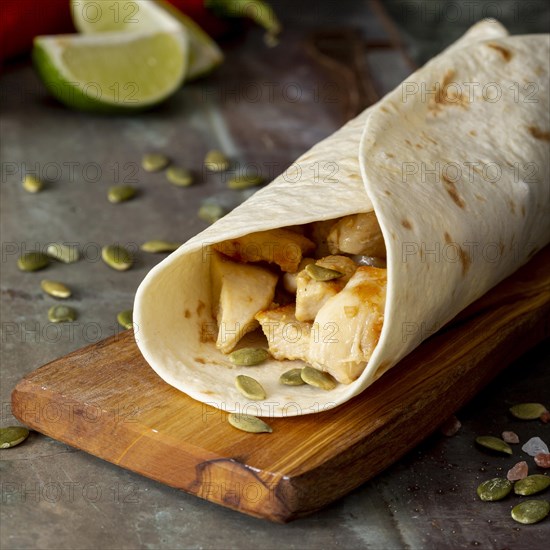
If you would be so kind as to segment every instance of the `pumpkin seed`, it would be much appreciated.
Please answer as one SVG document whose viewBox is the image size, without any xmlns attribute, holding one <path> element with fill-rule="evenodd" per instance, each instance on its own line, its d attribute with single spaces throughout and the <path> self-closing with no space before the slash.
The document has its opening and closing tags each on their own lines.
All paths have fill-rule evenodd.
<svg viewBox="0 0 550 550">
<path fill-rule="evenodd" d="M 548 488 L 550 485 L 550 477 L 545 475 L 535 474 L 526 477 L 516 482 L 514 486 L 514 492 L 519 495 L 527 496 L 541 492 Z"/>
<path fill-rule="evenodd" d="M 109 188 L 108 193 L 108 198 L 109 202 L 114 203 L 118 203 L 130 200 L 136 195 L 136 188 L 130 185 L 116 185 Z"/>
<path fill-rule="evenodd" d="M 307 384 L 322 389 L 327 390 L 331 390 L 335 388 L 337 384 L 333 377 L 327 373 L 318 370 L 309 366 L 305 366 L 307 367 L 302 368 L 300 374 L 303 381 Z"/>
<path fill-rule="evenodd" d="M 129 310 L 125 310 L 118 313 L 117 316 L 117 320 L 120 325 L 125 329 L 129 329 L 133 328 L 133 311 L 134 310 L 130 309 Z"/>
<path fill-rule="evenodd" d="M 79 260 L 80 254 L 78 248 L 74 245 L 67 245 L 60 243 L 50 243 L 48 246 L 46 251 L 48 256 L 52 258 L 67 264 L 73 263 Z"/>
<path fill-rule="evenodd" d="M 210 150 L 206 155 L 204 160 L 204 164 L 207 169 L 211 171 L 218 172 L 227 170 L 229 167 L 229 160 L 221 151 L 217 150 Z"/>
<path fill-rule="evenodd" d="M 146 242 L 141 245 L 141 250 L 146 252 L 153 253 L 161 253 L 172 252 L 181 246 L 182 243 L 164 241 L 162 240 L 152 240 Z"/>
<path fill-rule="evenodd" d="M 272 428 L 266 423 L 259 418 L 251 415 L 230 413 L 228 416 L 228 420 L 231 425 L 236 428 L 243 431 L 253 433 L 272 433 Z"/>
<path fill-rule="evenodd" d="M 523 403 L 512 406 L 509 410 L 511 414 L 515 417 L 519 419 L 526 420 L 532 420 L 537 419 L 546 411 L 546 407 L 539 403 Z"/>
<path fill-rule="evenodd" d="M 266 398 L 266 394 L 264 389 L 258 381 L 251 377 L 243 375 L 238 375 L 235 380 L 235 384 L 238 390 L 246 397 L 252 400 L 262 400 Z"/>
<path fill-rule="evenodd" d="M 48 311 L 48 320 L 53 323 L 67 322 L 71 322 L 75 321 L 77 316 L 76 311 L 72 308 L 67 306 L 61 305 L 55 305 L 50 307 Z"/>
<path fill-rule="evenodd" d="M 485 481 L 480 484 L 477 489 L 477 494 L 482 501 L 496 501 L 504 499 L 511 491 L 513 486 L 512 482 L 507 479 L 501 478 L 493 478 Z"/>
<path fill-rule="evenodd" d="M 18 258 L 17 263 L 18 268 L 22 271 L 28 272 L 32 272 L 37 271 L 46 267 L 49 265 L 49 259 L 47 255 L 40 252 L 27 252 Z"/>
<path fill-rule="evenodd" d="M 9 427 L 0 428 L 0 449 L 4 449 L 8 448 L 13 447 L 21 443 L 28 437 L 29 433 L 29 429 L 19 426 L 11 426 Z"/>
<path fill-rule="evenodd" d="M 64 284 L 60 282 L 51 280 L 45 279 L 41 281 L 40 285 L 43 291 L 47 294 L 53 297 L 63 299 L 71 297 L 71 290 Z"/>
<path fill-rule="evenodd" d="M 339 271 L 327 268 L 314 264 L 308 264 L 305 268 L 306 273 L 313 279 L 317 281 L 328 281 L 342 277 L 343 273 L 339 272 Z"/>
<path fill-rule="evenodd" d="M 169 159 L 165 155 L 157 153 L 150 153 L 143 156 L 142 161 L 142 166 L 146 171 L 151 172 L 156 172 L 161 170 L 165 168 L 169 163 Z"/>
<path fill-rule="evenodd" d="M 167 169 L 166 176 L 169 182 L 177 186 L 186 187 L 190 186 L 193 182 L 193 178 L 191 172 L 183 167 L 172 166 Z"/>
<path fill-rule="evenodd" d="M 494 451 L 500 452 L 511 455 L 512 451 L 511 447 L 505 442 L 503 440 L 493 436 L 478 436 L 475 440 L 476 443 L 481 446 Z"/>
<path fill-rule="evenodd" d="M 30 174 L 26 174 L 22 182 L 22 185 L 25 190 L 30 193 L 37 193 L 43 189 L 44 185 L 42 181 L 35 176 Z"/>
<path fill-rule="evenodd" d="M 213 223 L 223 217 L 226 213 L 225 209 L 221 206 L 217 204 L 203 204 L 198 211 L 198 215 L 200 219 L 209 223 Z"/>
<path fill-rule="evenodd" d="M 260 364 L 266 360 L 270 355 L 266 349 L 260 348 L 242 348 L 233 352 L 229 356 L 229 360 L 234 364 L 238 366 L 252 366 Z"/>
<path fill-rule="evenodd" d="M 102 248 L 102 258 L 105 263 L 112 268 L 119 271 L 124 271 L 129 269 L 133 263 L 133 258 L 129 251 L 121 245 L 116 244 L 114 245 L 107 245 Z"/>
<path fill-rule="evenodd" d="M 516 505 L 511 511 L 511 516 L 516 521 L 523 524 L 534 524 L 544 519 L 550 512 L 550 502 L 542 500 L 529 500 Z"/>
<path fill-rule="evenodd" d="M 232 178 L 228 181 L 227 186 L 229 189 L 240 190 L 246 189 L 264 184 L 264 179 L 260 176 L 237 176 Z"/>
<path fill-rule="evenodd" d="M 301 376 L 301 368 L 295 368 L 289 370 L 285 372 L 280 376 L 279 380 L 282 384 L 292 386 L 304 385 L 305 383 Z"/>
</svg>

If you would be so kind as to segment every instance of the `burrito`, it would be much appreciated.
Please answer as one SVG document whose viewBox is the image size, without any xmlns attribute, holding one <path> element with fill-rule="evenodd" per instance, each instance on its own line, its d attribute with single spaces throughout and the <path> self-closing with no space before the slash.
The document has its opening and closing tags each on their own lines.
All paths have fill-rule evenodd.
<svg viewBox="0 0 550 550">
<path fill-rule="evenodd" d="M 163 380 L 197 400 L 225 411 L 271 417 L 302 415 L 330 410 L 359 394 L 458 313 L 520 267 L 548 243 L 550 236 L 549 162 L 550 123 L 548 62 L 550 39 L 548 35 L 510 36 L 498 22 L 489 19 L 474 26 L 461 38 L 373 106 L 305 153 L 284 173 L 223 218 L 186 243 L 149 272 L 137 291 L 134 310 L 135 338 L 143 356 Z M 248 366 L 232 360 L 236 350 L 264 349 L 263 361 Z M 249 395 L 235 380 L 252 377 L 261 387 L 260 395 Z M 313 167 L 328 165 L 328 173 L 315 178 Z M 313 375 L 320 374 L 321 383 L 301 384 Z M 289 370 L 298 378 L 288 384 Z"/>
</svg>

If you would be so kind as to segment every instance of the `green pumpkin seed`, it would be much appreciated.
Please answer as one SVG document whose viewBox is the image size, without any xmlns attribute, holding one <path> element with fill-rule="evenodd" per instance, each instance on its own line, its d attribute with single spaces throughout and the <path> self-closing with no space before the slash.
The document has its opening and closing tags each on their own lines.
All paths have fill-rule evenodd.
<svg viewBox="0 0 550 550">
<path fill-rule="evenodd" d="M 260 348 L 242 348 L 231 353 L 229 357 L 230 362 L 238 366 L 252 366 L 260 364 L 270 357 L 269 353 L 266 349 Z"/>
<path fill-rule="evenodd" d="M 535 474 L 536 475 L 531 475 L 517 481 L 514 486 L 514 492 L 519 495 L 527 496 L 541 492 L 548 488 L 550 485 L 550 476 Z"/>
<path fill-rule="evenodd" d="M 475 440 L 477 444 L 488 449 L 495 451 L 500 452 L 511 455 L 512 451 L 511 447 L 505 442 L 503 440 L 493 436 L 478 436 Z"/>
<path fill-rule="evenodd" d="M 515 417 L 519 419 L 526 420 L 531 420 L 538 419 L 546 411 L 546 407 L 539 403 L 525 403 L 521 404 L 515 405 L 509 409 L 511 414 Z"/>
<path fill-rule="evenodd" d="M 120 325 L 125 329 L 129 329 L 133 328 L 133 309 L 131 309 L 122 311 L 117 314 L 117 320 Z"/>
<path fill-rule="evenodd" d="M 118 203 L 122 202 L 127 201 L 133 198 L 137 194 L 136 188 L 130 185 L 116 185 L 109 188 L 108 193 L 108 198 L 109 202 L 114 203 Z"/>
<path fill-rule="evenodd" d="M 193 182 L 193 178 L 191 172 L 183 167 L 172 166 L 167 169 L 166 176 L 169 182 L 177 186 L 186 187 L 190 186 Z"/>
<path fill-rule="evenodd" d="M 40 270 L 48 266 L 50 262 L 48 256 L 40 252 L 27 252 L 18 258 L 17 263 L 18 268 L 22 271 L 28 272 L 32 272 Z"/>
<path fill-rule="evenodd" d="M 38 193 L 43 189 L 44 185 L 42 181 L 35 176 L 30 174 L 26 174 L 22 182 L 22 185 L 25 190 L 30 193 Z"/>
<path fill-rule="evenodd" d="M 0 428 L 0 449 L 4 449 L 8 448 L 13 447 L 21 443 L 28 437 L 29 433 L 29 429 L 19 426 L 9 426 L 11 427 Z"/>
<path fill-rule="evenodd" d="M 266 394 L 264 389 L 258 381 L 251 377 L 243 375 L 238 375 L 235 380 L 235 384 L 237 388 L 243 395 L 249 399 L 258 401 L 266 398 Z"/>
<path fill-rule="evenodd" d="M 226 213 L 225 209 L 221 206 L 216 204 L 203 204 L 198 211 L 198 215 L 200 219 L 209 223 L 213 223 L 223 217 Z"/>
<path fill-rule="evenodd" d="M 40 284 L 43 291 L 47 294 L 53 297 L 63 299 L 71 297 L 71 290 L 67 286 L 62 283 L 57 281 L 43 279 Z"/>
<path fill-rule="evenodd" d="M 60 243 L 50 243 L 47 248 L 47 255 L 52 258 L 67 264 L 73 263 L 79 260 L 80 254 L 78 248 L 74 245 L 67 245 Z"/>
<path fill-rule="evenodd" d="M 210 150 L 206 155 L 204 160 L 204 164 L 207 169 L 211 171 L 218 172 L 227 170 L 229 167 L 229 160 L 221 151 L 217 150 Z"/>
<path fill-rule="evenodd" d="M 511 516 L 516 521 L 523 524 L 534 524 L 544 519 L 550 512 L 550 502 L 542 500 L 529 500 L 516 505 L 511 511 Z"/>
<path fill-rule="evenodd" d="M 306 273 L 313 279 L 317 281 L 328 281 L 342 277 L 343 273 L 339 272 L 339 271 L 327 268 L 314 264 L 308 264 L 305 268 Z"/>
<path fill-rule="evenodd" d="M 102 248 L 102 258 L 105 263 L 112 268 L 119 271 L 124 271 L 129 269 L 133 263 L 133 258 L 131 254 L 127 249 L 120 245 L 107 245 Z"/>
<path fill-rule="evenodd" d="M 77 316 L 76 312 L 73 308 L 66 306 L 59 305 L 55 305 L 50 307 L 48 311 L 48 320 L 53 323 L 72 322 L 76 320 Z"/>
<path fill-rule="evenodd" d="M 241 190 L 262 185 L 265 179 L 260 176 L 237 176 L 232 178 L 228 181 L 227 185 L 228 189 Z"/>
<path fill-rule="evenodd" d="M 169 159 L 165 155 L 157 153 L 151 153 L 143 156 L 142 161 L 142 166 L 146 171 L 151 172 L 156 172 L 161 170 L 165 168 L 169 163 Z"/>
<path fill-rule="evenodd" d="M 251 415 L 230 413 L 228 416 L 228 420 L 231 425 L 239 430 L 251 433 L 272 433 L 272 428 L 266 423 L 259 418 Z"/>
<path fill-rule="evenodd" d="M 302 379 L 306 384 L 322 389 L 327 390 L 331 390 L 335 388 L 337 384 L 335 380 L 332 376 L 327 373 L 318 370 L 309 366 L 305 366 L 307 367 L 302 368 L 300 374 Z"/>
<path fill-rule="evenodd" d="M 301 376 L 302 368 L 295 368 L 287 371 L 280 376 L 279 380 L 282 384 L 292 386 L 304 385 L 305 383 Z"/>
<path fill-rule="evenodd" d="M 496 501 L 504 499 L 512 490 L 513 484 L 509 480 L 502 478 L 493 478 L 485 481 L 480 484 L 477 489 L 477 494 L 482 501 Z"/>
<path fill-rule="evenodd" d="M 141 245 L 140 250 L 151 253 L 161 253 L 172 252 L 181 246 L 182 243 L 164 241 L 162 240 L 153 240 L 145 242 Z"/>
</svg>

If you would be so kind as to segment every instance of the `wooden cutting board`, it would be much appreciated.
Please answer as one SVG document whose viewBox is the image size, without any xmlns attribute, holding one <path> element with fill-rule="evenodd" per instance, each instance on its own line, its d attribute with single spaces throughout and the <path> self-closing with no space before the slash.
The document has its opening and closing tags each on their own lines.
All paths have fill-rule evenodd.
<svg viewBox="0 0 550 550">
<path fill-rule="evenodd" d="M 318 510 L 376 475 L 409 451 L 517 357 L 548 335 L 550 308 L 550 247 L 545 248 L 523 268 L 477 301 L 359 396 L 339 408 L 321 414 L 269 420 L 274 433 L 257 435 L 240 432 L 227 423 L 226 414 L 192 399 L 163 382 L 143 360 L 130 331 L 89 346 L 43 366 L 19 382 L 12 395 L 12 411 L 19 420 L 38 431 L 111 462 L 161 482 L 242 512 L 282 523 Z"/>
</svg>

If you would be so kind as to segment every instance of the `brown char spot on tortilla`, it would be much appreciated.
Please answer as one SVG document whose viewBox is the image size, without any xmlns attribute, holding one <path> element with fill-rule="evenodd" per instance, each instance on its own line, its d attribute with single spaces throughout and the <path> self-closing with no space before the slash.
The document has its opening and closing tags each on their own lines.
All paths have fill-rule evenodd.
<svg viewBox="0 0 550 550">
<path fill-rule="evenodd" d="M 507 63 L 508 62 L 510 61 L 513 55 L 511 51 L 504 47 L 498 44 L 492 43 L 486 43 L 487 47 L 491 48 L 497 51 Z"/>
<path fill-rule="evenodd" d="M 433 144 L 437 145 L 438 143 L 438 142 L 423 132 L 422 131 L 420 135 L 421 135 L 425 140 L 430 142 Z"/>
<path fill-rule="evenodd" d="M 443 174 L 442 177 L 447 192 L 451 198 L 457 206 L 463 209 L 465 207 L 465 203 L 458 193 L 455 186 L 454 182 L 447 177 L 447 176 Z"/>
<path fill-rule="evenodd" d="M 401 222 L 402 226 L 407 229 L 412 229 L 412 225 L 410 221 L 407 219 L 403 219 Z"/>
<path fill-rule="evenodd" d="M 389 113 L 388 109 L 382 106 L 381 108 L 380 106 L 380 111 L 384 112 L 385 113 Z"/>
<path fill-rule="evenodd" d="M 544 131 L 535 126 L 529 126 L 528 129 L 530 134 L 536 139 L 547 141 L 550 141 L 550 132 L 548 131 Z"/>
<path fill-rule="evenodd" d="M 388 190 L 384 190 L 384 192 L 387 196 L 391 196 L 393 194 Z"/>
<path fill-rule="evenodd" d="M 456 74 L 454 70 L 450 69 L 444 75 L 440 83 L 436 83 L 436 91 L 435 96 L 430 98 L 430 102 L 428 106 L 428 110 L 436 111 L 440 110 L 443 105 L 466 107 L 468 102 L 465 98 L 461 91 L 461 87 L 454 82 L 453 79 Z M 455 85 L 452 94 L 448 93 L 450 88 L 453 84 Z"/>
<path fill-rule="evenodd" d="M 474 195 L 477 200 L 482 202 L 486 202 L 486 199 L 482 196 L 478 194 L 476 194 Z"/>
<path fill-rule="evenodd" d="M 453 241 L 451 236 L 450 236 L 448 232 L 445 232 L 444 235 L 445 243 L 447 244 L 451 244 Z"/>
<path fill-rule="evenodd" d="M 396 156 L 391 153 L 386 153 L 386 156 L 389 158 L 393 158 Z"/>
<path fill-rule="evenodd" d="M 200 357 L 196 357 L 195 356 L 194 361 L 200 364 L 206 364 L 206 360 Z"/>
<path fill-rule="evenodd" d="M 192 314 L 191 313 L 189 309 L 185 309 L 184 311 L 184 315 L 186 319 L 190 318 Z"/>
<path fill-rule="evenodd" d="M 508 202 L 510 210 L 512 214 L 515 214 L 515 206 L 516 206 L 514 201 L 510 199 Z"/>
<path fill-rule="evenodd" d="M 196 311 L 197 315 L 199 315 L 200 316 L 204 310 L 206 306 L 205 305 L 201 300 L 198 300 Z"/>
<path fill-rule="evenodd" d="M 474 130 L 470 130 L 469 135 L 470 135 L 474 137 L 476 137 L 478 135 L 476 131 Z"/>
<path fill-rule="evenodd" d="M 412 143 L 409 141 L 411 140 L 405 139 L 405 143 L 410 146 L 412 146 Z"/>
<path fill-rule="evenodd" d="M 471 264 L 471 260 L 468 254 L 463 248 L 459 246 L 459 255 L 462 267 L 462 272 L 463 276 L 466 274 L 469 269 Z"/>
<path fill-rule="evenodd" d="M 525 217 L 526 213 L 525 207 L 523 204 L 521 207 L 521 211 L 522 217 Z"/>
</svg>

